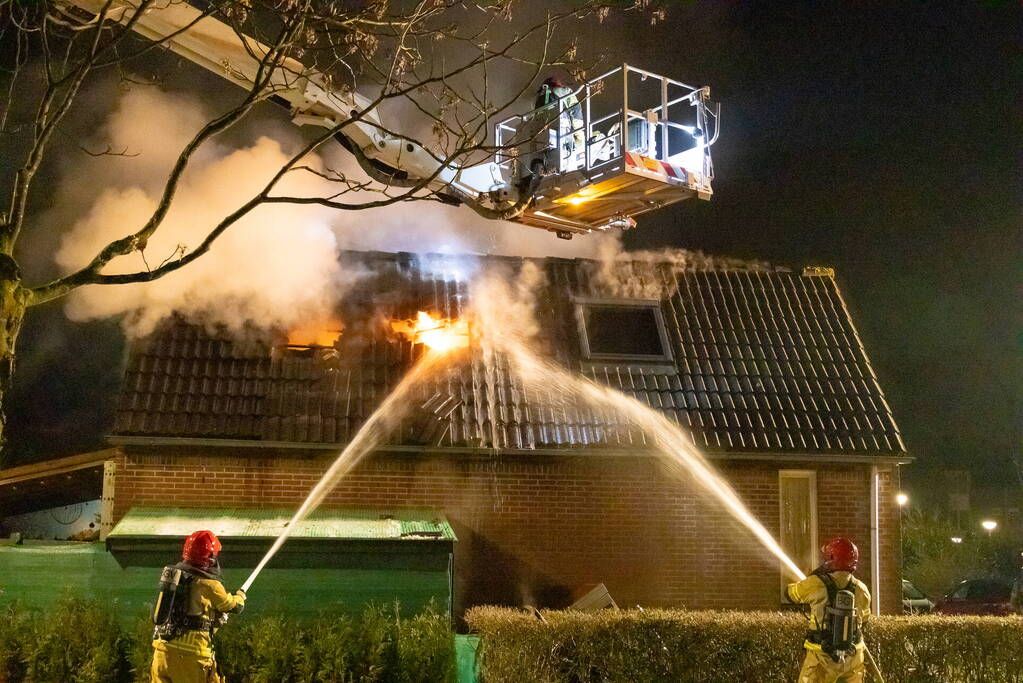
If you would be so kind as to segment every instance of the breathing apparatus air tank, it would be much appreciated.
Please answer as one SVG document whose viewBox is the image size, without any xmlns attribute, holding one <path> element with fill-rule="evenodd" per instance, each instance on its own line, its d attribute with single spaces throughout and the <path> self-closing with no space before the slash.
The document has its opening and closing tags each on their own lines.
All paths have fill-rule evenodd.
<svg viewBox="0 0 1023 683">
<path fill-rule="evenodd" d="M 855 595 L 853 591 L 842 589 L 835 592 L 834 599 L 829 601 L 826 611 L 826 625 L 825 632 L 828 636 L 823 649 L 837 661 L 843 661 L 855 648 L 856 644 L 859 639 L 855 616 Z"/>
<path fill-rule="evenodd" d="M 163 626 L 169 623 L 174 610 L 175 602 L 178 597 L 178 591 L 184 571 L 172 566 L 165 566 L 162 571 L 159 585 L 160 589 L 153 614 L 153 623 L 157 626 Z"/>
</svg>

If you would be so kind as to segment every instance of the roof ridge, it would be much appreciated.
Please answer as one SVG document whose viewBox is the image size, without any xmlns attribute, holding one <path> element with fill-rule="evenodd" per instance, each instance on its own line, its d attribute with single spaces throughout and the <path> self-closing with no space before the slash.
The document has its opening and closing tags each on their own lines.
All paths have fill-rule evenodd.
<svg viewBox="0 0 1023 683">
<path fill-rule="evenodd" d="M 580 264 L 589 263 L 599 264 L 608 263 L 667 265 L 672 264 L 698 272 L 771 272 L 790 273 L 794 271 L 788 266 L 770 264 L 766 261 L 745 259 L 738 257 L 705 253 L 701 250 L 693 250 L 681 248 L 667 248 L 659 250 L 621 251 L 613 258 L 548 256 L 542 257 L 466 252 L 457 253 L 366 250 L 345 249 L 339 251 L 339 258 L 350 257 L 368 257 L 374 259 L 394 261 L 401 259 L 425 261 L 433 260 L 452 261 L 461 259 L 486 261 L 564 263 Z"/>
</svg>

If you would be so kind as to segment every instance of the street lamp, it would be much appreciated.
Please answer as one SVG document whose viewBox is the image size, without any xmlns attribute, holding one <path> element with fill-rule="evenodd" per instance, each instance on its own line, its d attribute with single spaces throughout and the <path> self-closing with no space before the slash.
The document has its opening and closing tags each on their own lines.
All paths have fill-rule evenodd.
<svg viewBox="0 0 1023 683">
<path fill-rule="evenodd" d="M 951 536 L 951 541 L 955 544 L 961 544 L 963 540 L 962 537 L 957 536 L 953 536 L 952 538 Z"/>
<path fill-rule="evenodd" d="M 983 520 L 980 525 L 987 531 L 989 536 L 991 536 L 992 532 L 996 529 L 998 525 L 997 521 L 991 520 Z"/>
<path fill-rule="evenodd" d="M 901 507 L 905 506 L 908 503 L 909 499 L 907 494 L 900 492 L 895 497 L 897 504 Z"/>
</svg>

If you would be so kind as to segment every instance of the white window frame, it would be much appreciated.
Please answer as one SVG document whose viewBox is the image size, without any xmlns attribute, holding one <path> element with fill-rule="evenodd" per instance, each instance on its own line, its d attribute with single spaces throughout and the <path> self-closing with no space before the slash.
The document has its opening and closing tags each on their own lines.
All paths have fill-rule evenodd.
<svg viewBox="0 0 1023 683">
<path fill-rule="evenodd" d="M 817 470 L 782 469 L 778 471 L 779 497 L 778 505 L 779 513 L 779 545 L 783 543 L 782 532 L 784 525 L 784 506 L 782 481 L 786 479 L 803 479 L 809 481 L 810 495 L 810 521 L 811 533 L 810 541 L 812 552 L 812 565 L 811 569 L 819 563 L 819 542 L 818 529 L 819 521 L 817 499 Z M 783 586 L 791 581 L 788 571 L 781 566 L 782 582 Z M 783 550 L 788 551 L 783 545 Z"/>
</svg>

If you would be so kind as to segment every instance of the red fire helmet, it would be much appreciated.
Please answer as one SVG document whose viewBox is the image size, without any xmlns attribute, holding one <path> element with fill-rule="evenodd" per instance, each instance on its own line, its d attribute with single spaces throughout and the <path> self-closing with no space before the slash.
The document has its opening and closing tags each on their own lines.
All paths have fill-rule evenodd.
<svg viewBox="0 0 1023 683">
<path fill-rule="evenodd" d="M 844 571 L 853 572 L 858 568 L 859 552 L 857 546 L 851 541 L 844 537 L 838 537 L 827 542 L 821 549 L 825 567 L 831 571 Z"/>
<path fill-rule="evenodd" d="M 221 550 L 221 543 L 215 534 L 208 530 L 198 530 L 189 535 L 185 540 L 182 551 L 182 560 L 194 566 L 204 569 L 212 565 L 215 558 Z"/>
</svg>

